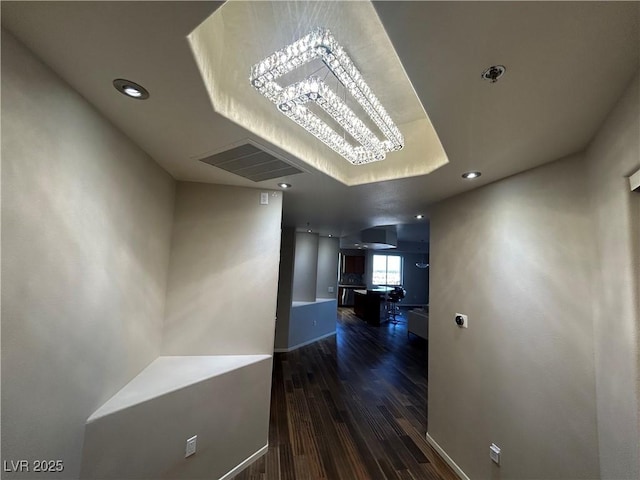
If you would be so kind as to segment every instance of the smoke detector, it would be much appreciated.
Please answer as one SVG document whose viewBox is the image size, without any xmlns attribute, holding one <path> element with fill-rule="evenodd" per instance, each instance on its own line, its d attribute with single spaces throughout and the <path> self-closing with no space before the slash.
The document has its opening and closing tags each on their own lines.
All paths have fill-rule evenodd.
<svg viewBox="0 0 640 480">
<path fill-rule="evenodd" d="M 482 78 L 486 79 L 492 83 L 497 83 L 498 79 L 502 77 L 506 70 L 506 68 L 502 65 L 494 65 L 486 69 L 482 74 Z"/>
</svg>

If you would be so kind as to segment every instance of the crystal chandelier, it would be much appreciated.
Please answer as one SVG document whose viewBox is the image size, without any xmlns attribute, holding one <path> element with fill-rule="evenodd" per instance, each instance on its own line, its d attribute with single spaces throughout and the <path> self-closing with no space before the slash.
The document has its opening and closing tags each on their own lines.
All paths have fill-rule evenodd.
<svg viewBox="0 0 640 480">
<path fill-rule="evenodd" d="M 404 146 L 404 137 L 364 80 L 359 71 L 328 29 L 318 28 L 286 47 L 270 55 L 251 68 L 250 82 L 257 90 L 274 103 L 281 112 L 307 130 L 353 164 L 359 165 L 385 159 L 387 152 L 399 150 Z M 355 99 L 384 136 L 381 141 L 342 99 L 319 77 L 313 76 L 284 87 L 276 83 L 280 77 L 318 58 L 322 61 L 344 87 Z M 306 106 L 310 102 L 314 102 L 319 106 L 359 144 L 355 147 Z"/>
</svg>

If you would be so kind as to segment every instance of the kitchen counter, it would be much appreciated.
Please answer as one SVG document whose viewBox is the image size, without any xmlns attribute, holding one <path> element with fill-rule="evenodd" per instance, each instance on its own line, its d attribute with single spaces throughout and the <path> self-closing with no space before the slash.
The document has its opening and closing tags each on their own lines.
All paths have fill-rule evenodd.
<svg viewBox="0 0 640 480">
<path fill-rule="evenodd" d="M 348 307 L 354 305 L 354 298 L 353 292 L 357 289 L 367 289 L 366 285 L 358 284 L 338 284 L 338 305 L 342 307 Z"/>
<path fill-rule="evenodd" d="M 385 294 L 393 290 L 394 290 L 395 287 L 379 287 L 372 289 L 368 289 L 368 291 L 379 293 L 383 293 Z"/>
<path fill-rule="evenodd" d="M 393 289 L 386 287 L 364 290 L 362 289 L 354 290 L 354 314 L 371 325 L 378 326 L 385 318 L 385 303 L 386 293 Z"/>
</svg>

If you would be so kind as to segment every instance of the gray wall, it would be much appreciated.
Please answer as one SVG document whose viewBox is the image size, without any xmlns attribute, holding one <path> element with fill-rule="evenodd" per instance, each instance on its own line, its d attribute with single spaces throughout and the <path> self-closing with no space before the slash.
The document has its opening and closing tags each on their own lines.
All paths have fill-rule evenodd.
<svg viewBox="0 0 640 480">
<path fill-rule="evenodd" d="M 339 238 L 320 237 L 318 246 L 317 261 L 316 298 L 337 298 L 338 272 L 339 246 Z M 329 292 L 329 287 L 333 287 L 333 292 Z"/>
<path fill-rule="evenodd" d="M 593 479 L 599 476 L 593 324 L 592 319 L 593 229 L 584 156 L 575 156 L 543 166 L 442 202 L 434 207 L 431 217 L 430 311 L 428 433 L 471 478 Z M 492 441 L 502 448 L 502 467 L 494 467 L 487 452 Z M 469 314 L 469 329 L 459 329 L 454 323 L 455 312 Z"/>
<path fill-rule="evenodd" d="M 95 109 L 3 30 L 2 37 L 2 459 L 62 459 L 66 470 L 57 478 L 76 478 L 79 473 L 85 421 L 90 414 L 152 361 L 160 352 L 174 194 L 174 180 L 106 120 Z"/>
<path fill-rule="evenodd" d="M 266 360 L 213 377 L 205 382 L 197 381 L 87 424 L 84 447 L 83 474 L 88 478 L 216 478 L 230 471 L 267 444 L 271 377 L 271 361 L 275 324 L 278 266 L 280 251 L 281 192 L 271 192 L 268 205 L 260 205 L 260 190 L 226 186 L 181 182 L 177 185 L 162 349 L 162 354 L 170 356 L 192 356 L 213 355 L 212 364 L 221 357 L 262 354 L 268 355 Z M 193 433 L 198 435 L 199 455 L 184 461 L 184 443 Z M 142 383 L 134 391 L 153 387 L 158 380 L 176 372 L 165 371 Z M 139 453 L 130 453 L 151 433 L 151 437 Z"/>
<path fill-rule="evenodd" d="M 420 269 L 414 264 L 425 260 L 425 255 L 421 253 L 413 253 L 409 252 L 403 254 L 404 261 L 403 274 L 404 287 L 406 291 L 406 295 L 401 304 L 412 305 L 423 305 L 428 304 L 429 286 L 429 269 Z"/>
<path fill-rule="evenodd" d="M 294 267 L 293 288 L 292 301 L 315 301 L 316 297 L 316 287 L 318 264 L 318 252 L 319 238 L 318 234 L 302 232 L 296 232 L 295 237 L 295 252 Z"/>
<path fill-rule="evenodd" d="M 134 417 L 116 415 L 85 430 L 87 418 L 161 354 L 189 355 L 212 354 L 272 354 L 280 236 L 281 192 L 271 192 L 269 205 L 259 205 L 259 190 L 187 183 L 176 182 L 11 36 L 2 31 L 2 434 L 3 460 L 61 459 L 65 472 L 43 476 L 70 479 L 79 477 L 84 444 L 85 475 L 168 477 L 199 477 L 225 473 L 267 443 L 271 358 L 241 369 L 136 406 Z M 187 431 L 193 431 L 195 423 L 202 429 L 197 460 L 166 462 L 182 454 Z M 131 464 L 113 461 L 131 454 L 120 437 L 140 448 Z M 4 474 L 3 478 L 28 478 L 23 474 Z M 221 430 L 229 432 L 223 445 L 219 443 Z M 166 452 L 161 461 L 153 461 L 158 452 Z"/>
<path fill-rule="evenodd" d="M 94 419 L 87 424 L 83 454 L 82 479 L 136 480 L 143 479 L 218 479 L 255 453 L 266 446 L 268 441 L 271 370 L 272 363 L 270 355 L 255 355 L 263 358 L 237 369 L 201 379 L 189 385 L 170 389 L 143 402 L 121 408 L 107 415 Z M 176 368 L 162 368 L 161 377 L 185 377 L 185 370 L 200 370 L 209 358 L 215 367 L 221 356 L 207 357 L 181 357 Z M 188 458 L 184 458 L 185 440 L 197 434 L 197 454 Z M 161 357 L 165 365 L 171 365 L 176 357 Z M 137 390 L 143 390 L 146 385 L 138 383 Z"/>
<path fill-rule="evenodd" d="M 640 168 L 640 81 L 637 75 L 595 138 L 587 152 L 594 225 L 591 237 L 595 239 L 597 251 L 593 260 L 597 265 L 595 280 L 594 311 L 596 374 L 601 475 L 603 479 L 640 478 L 638 407 L 639 370 L 638 366 L 640 263 L 640 193 L 629 192 L 627 176 Z"/>
<path fill-rule="evenodd" d="M 278 283 L 278 315 L 274 347 L 276 351 L 287 351 L 299 345 L 327 335 L 335 331 L 337 315 L 337 302 L 328 302 L 309 306 L 292 308 L 292 302 L 314 302 L 318 299 L 337 299 L 337 280 L 339 249 L 339 239 L 320 236 L 314 233 L 297 232 L 292 228 L 283 228 L 280 258 L 280 275 Z M 328 293 L 328 286 L 333 286 L 334 292 Z"/>
<path fill-rule="evenodd" d="M 288 344 L 283 350 L 289 350 L 312 342 L 316 340 L 336 332 L 336 324 L 337 300 L 331 299 L 326 299 L 317 302 L 300 305 L 294 305 L 291 310 L 291 314 Z"/>
<path fill-rule="evenodd" d="M 276 328 L 274 345 L 275 349 L 286 349 L 288 346 L 289 328 L 292 299 L 293 277 L 295 250 L 295 229 L 291 227 L 286 227 L 282 229 L 278 287 Z"/>
<path fill-rule="evenodd" d="M 273 352 L 281 229 L 282 193 L 271 192 L 268 205 L 260 205 L 260 190 L 228 186 L 179 182 L 177 188 L 162 351 L 163 355 L 268 354 Z"/>
</svg>

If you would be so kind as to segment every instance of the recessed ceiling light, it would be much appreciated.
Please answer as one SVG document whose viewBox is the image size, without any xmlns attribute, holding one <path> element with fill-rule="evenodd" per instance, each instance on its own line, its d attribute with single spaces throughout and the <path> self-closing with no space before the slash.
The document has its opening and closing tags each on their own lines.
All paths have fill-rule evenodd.
<svg viewBox="0 0 640 480">
<path fill-rule="evenodd" d="M 470 172 L 466 172 L 461 175 L 463 179 L 473 179 L 478 177 L 481 176 L 481 172 L 477 171 L 468 171 Z"/>
<path fill-rule="evenodd" d="M 143 100 L 149 98 L 149 92 L 145 88 L 140 85 L 128 80 L 124 79 L 117 79 L 113 81 L 114 87 L 120 92 L 125 95 L 131 98 Z"/>
<path fill-rule="evenodd" d="M 312 233 L 312 230 L 310 229 L 307 230 L 308 233 Z"/>
<path fill-rule="evenodd" d="M 128 86 L 124 88 L 124 93 L 132 97 L 138 98 L 142 96 L 143 95 L 141 91 L 133 87 L 129 86 Z"/>
<path fill-rule="evenodd" d="M 496 83 L 505 73 L 506 69 L 503 65 L 494 65 L 486 69 L 482 74 L 482 78 L 486 79 L 492 83 Z"/>
<path fill-rule="evenodd" d="M 291 184 L 285 183 L 278 183 L 278 186 L 284 189 L 286 189 L 291 188 Z"/>
<path fill-rule="evenodd" d="M 421 219 L 425 217 L 421 214 L 419 214 L 415 215 L 416 220 L 417 219 Z"/>
</svg>

